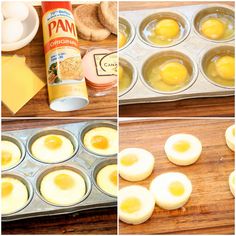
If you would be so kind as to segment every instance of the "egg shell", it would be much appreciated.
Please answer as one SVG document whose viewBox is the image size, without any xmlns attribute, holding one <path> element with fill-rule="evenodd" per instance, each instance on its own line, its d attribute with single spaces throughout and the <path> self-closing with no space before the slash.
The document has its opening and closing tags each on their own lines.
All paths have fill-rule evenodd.
<svg viewBox="0 0 236 236">
<path fill-rule="evenodd" d="M 235 125 L 230 125 L 232 126 L 228 127 L 225 133 L 225 137 L 227 146 L 233 151 L 235 151 L 235 136 L 233 134 L 233 130 L 235 127 Z"/>
<path fill-rule="evenodd" d="M 29 14 L 29 9 L 27 4 L 23 2 L 11 1 L 9 2 L 7 1 L 2 3 L 2 13 L 3 15 L 6 19 L 10 18 L 14 18 L 20 21 L 22 21 L 26 20 Z"/>
</svg>

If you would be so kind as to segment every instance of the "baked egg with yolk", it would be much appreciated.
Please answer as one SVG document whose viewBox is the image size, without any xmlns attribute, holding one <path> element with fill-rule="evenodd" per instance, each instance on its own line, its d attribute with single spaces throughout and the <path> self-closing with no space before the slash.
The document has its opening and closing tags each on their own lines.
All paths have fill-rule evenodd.
<svg viewBox="0 0 236 236">
<path fill-rule="evenodd" d="M 235 195 L 235 171 L 231 172 L 231 173 L 229 177 L 229 184 L 230 190 L 234 197 Z"/>
<path fill-rule="evenodd" d="M 129 88 L 132 82 L 132 73 L 131 69 L 127 66 L 123 65 L 120 64 L 119 67 L 119 92 L 121 93 L 125 91 L 125 90 Z"/>
<path fill-rule="evenodd" d="M 233 151 L 235 151 L 235 126 L 234 124 L 232 125 L 226 129 L 225 136 L 227 146 Z"/>
</svg>

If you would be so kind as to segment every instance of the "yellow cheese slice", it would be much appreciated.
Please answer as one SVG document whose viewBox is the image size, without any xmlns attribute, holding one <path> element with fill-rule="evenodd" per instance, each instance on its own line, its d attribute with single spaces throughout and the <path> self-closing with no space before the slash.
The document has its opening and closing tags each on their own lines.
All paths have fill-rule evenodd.
<svg viewBox="0 0 236 236">
<path fill-rule="evenodd" d="M 41 89 L 46 85 L 40 78 L 35 75 L 32 71 L 25 63 L 25 57 L 15 55 L 13 56 L 2 56 L 2 101 L 14 114 L 18 111 Z"/>
</svg>

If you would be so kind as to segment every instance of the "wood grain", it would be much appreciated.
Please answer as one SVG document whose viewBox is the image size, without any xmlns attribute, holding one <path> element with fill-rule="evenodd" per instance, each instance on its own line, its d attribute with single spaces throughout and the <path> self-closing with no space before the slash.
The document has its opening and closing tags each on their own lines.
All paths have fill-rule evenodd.
<svg viewBox="0 0 236 236">
<path fill-rule="evenodd" d="M 159 174 L 170 171 L 178 171 L 187 175 L 192 182 L 193 187 L 193 191 L 189 201 L 183 208 L 170 211 L 164 210 L 156 206 L 153 214 L 151 218 L 143 224 L 134 226 L 126 224 L 122 222 L 119 223 L 119 229 L 121 234 L 234 234 L 234 199 L 229 189 L 228 180 L 229 175 L 234 169 L 234 154 L 226 145 L 224 136 L 226 128 L 235 122 L 231 119 L 174 119 L 160 120 L 157 119 L 153 120 L 138 120 L 130 122 L 120 122 L 120 150 L 130 147 L 137 147 L 146 149 L 155 155 L 155 165 L 153 173 L 145 180 L 136 183 L 144 186 L 149 187 L 150 182 Z M 169 162 L 164 152 L 164 145 L 168 137 L 179 132 L 193 134 L 201 140 L 203 146 L 203 150 L 200 158 L 195 164 L 184 167 L 177 166 Z M 133 184 L 120 178 L 120 188 Z"/>
<path fill-rule="evenodd" d="M 120 117 L 233 117 L 235 113 L 234 112 L 234 98 L 232 95 L 231 97 L 205 98 L 191 99 L 173 102 L 144 104 L 126 105 L 119 106 L 119 111 Z M 198 4 L 203 4 L 200 1 L 176 1 L 152 1 L 154 2 L 144 1 L 139 2 L 135 1 L 133 2 L 121 1 L 119 4 L 120 11 L 132 10 L 149 9 L 156 8 L 173 7 L 189 5 Z M 220 3 L 227 4 L 231 6 L 235 6 L 233 1 L 215 1 L 214 4 Z M 204 4 L 212 3 L 209 1 L 205 1 Z"/>
<path fill-rule="evenodd" d="M 112 89 L 112 90 L 108 95 L 101 97 L 97 97 L 89 96 L 90 104 L 86 107 L 80 110 L 71 112 L 58 112 L 52 111 L 49 107 L 48 97 L 47 86 L 46 86 L 41 90 L 19 111 L 14 115 L 12 114 L 4 104 L 2 104 L 2 117 L 11 117 L 15 116 L 20 117 L 115 117 L 117 114 L 117 88 Z M 1 53 L 4 55 L 24 55 L 26 58 L 26 63 L 39 78 L 46 82 L 46 76 L 45 61 L 43 43 L 43 37 L 41 21 L 41 7 L 37 6 L 36 9 L 40 17 L 40 25 L 37 34 L 32 42 L 23 48 L 16 51 L 6 53 L 6 52 Z M 99 42 L 92 42 L 79 39 L 79 41 L 82 53 L 84 53 L 86 49 L 93 47 L 111 47 L 116 48 L 117 41 L 117 37 L 111 34 L 106 40 Z"/>
<path fill-rule="evenodd" d="M 56 234 L 54 235 L 68 234 L 117 234 L 117 207 L 112 207 L 114 208 L 110 208 L 91 210 L 77 213 L 58 216 L 53 216 L 34 218 L 10 222 L 2 222 L 2 234 L 12 235 L 13 234 L 27 235 L 36 234 L 38 235 L 43 234 Z M 35 128 L 51 126 L 68 123 L 78 122 L 85 121 L 80 119 L 70 120 L 53 120 L 49 119 L 47 120 L 37 119 L 31 120 L 22 120 L 2 121 L 2 131 L 16 130 L 30 128 Z"/>
</svg>

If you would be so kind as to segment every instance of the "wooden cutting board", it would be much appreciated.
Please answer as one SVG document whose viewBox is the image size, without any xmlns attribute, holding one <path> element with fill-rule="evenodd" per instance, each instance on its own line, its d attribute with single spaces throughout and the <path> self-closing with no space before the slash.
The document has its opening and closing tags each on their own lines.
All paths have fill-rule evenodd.
<svg viewBox="0 0 236 236">
<path fill-rule="evenodd" d="M 234 154 L 226 145 L 224 136 L 226 128 L 235 122 L 230 119 L 194 119 L 190 120 L 182 119 L 169 119 L 165 120 L 141 120 L 120 122 L 120 150 L 130 147 L 137 147 L 146 149 L 155 155 L 155 165 L 153 173 L 145 180 L 136 183 L 148 188 L 151 181 L 158 175 L 165 172 L 174 171 L 182 172 L 188 176 L 192 182 L 193 190 L 191 197 L 187 204 L 181 209 L 169 211 L 156 206 L 152 217 L 144 223 L 139 225 L 130 225 L 120 222 L 119 226 L 120 234 L 234 234 L 234 198 L 229 189 L 228 180 L 229 175 L 234 169 Z M 201 140 L 203 146 L 203 150 L 199 160 L 194 165 L 183 167 L 177 166 L 168 161 L 164 151 L 164 145 L 168 137 L 179 132 L 193 134 Z M 120 178 L 120 188 L 126 186 L 131 185 L 131 183 Z"/>
<path fill-rule="evenodd" d="M 33 117 L 89 117 L 115 117 L 117 113 L 117 88 L 112 89 L 112 91 L 107 96 L 97 97 L 89 96 L 89 105 L 82 109 L 77 111 L 69 112 L 58 112 L 52 111 L 49 107 L 48 97 L 47 86 L 46 86 L 38 92 L 20 111 L 13 115 L 3 103 L 2 106 L 2 117 L 9 117 L 15 116 L 26 117 L 24 116 Z M 39 29 L 35 37 L 32 42 L 23 48 L 16 51 L 8 52 L 2 52 L 3 55 L 22 55 L 26 57 L 26 63 L 39 78 L 46 82 L 46 76 L 45 61 L 43 43 L 43 37 L 41 21 L 42 14 L 40 6 L 36 6 L 40 21 Z M 86 49 L 93 47 L 111 47 L 116 48 L 117 42 L 117 38 L 115 35 L 111 35 L 106 39 L 99 42 L 93 42 L 79 39 L 81 54 L 85 53 Z"/>
</svg>

